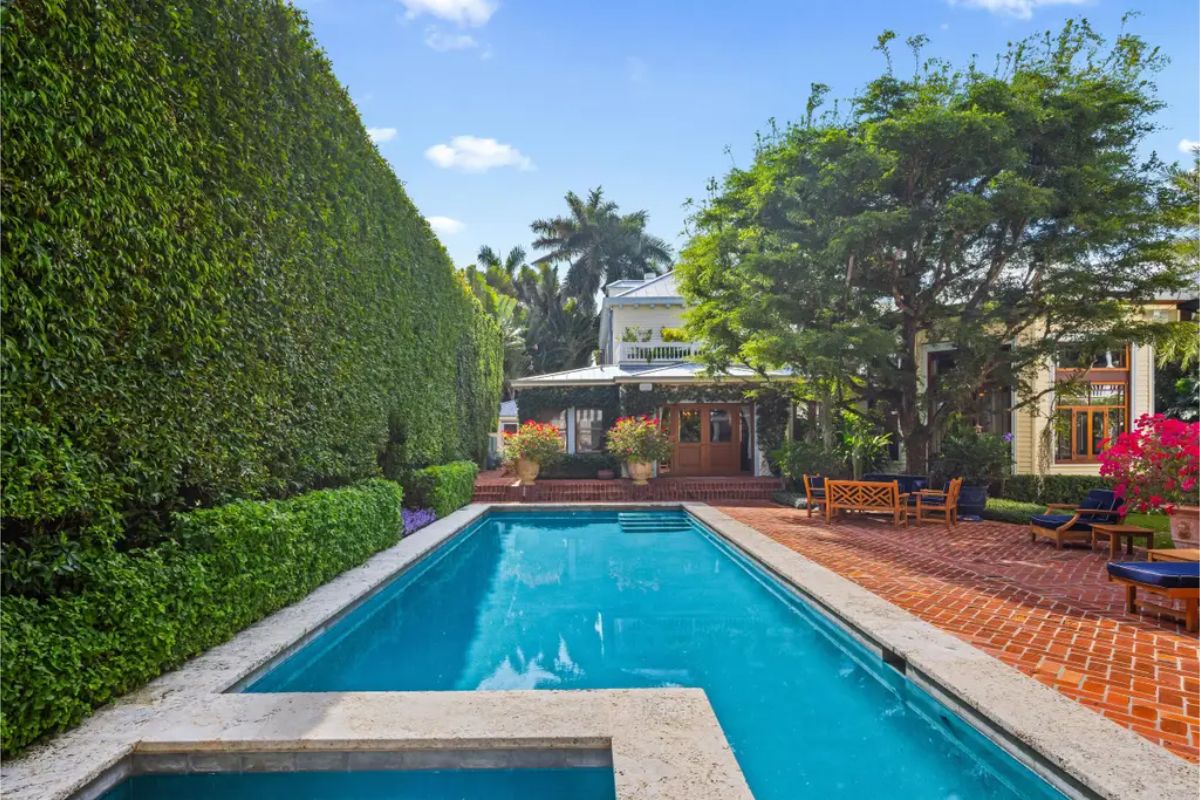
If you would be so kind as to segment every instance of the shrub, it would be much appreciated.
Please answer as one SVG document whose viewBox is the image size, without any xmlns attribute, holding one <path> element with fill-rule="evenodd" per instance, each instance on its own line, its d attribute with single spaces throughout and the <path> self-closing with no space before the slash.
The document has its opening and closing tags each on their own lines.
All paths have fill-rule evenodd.
<svg viewBox="0 0 1200 800">
<path fill-rule="evenodd" d="M 506 459 L 512 460 L 523 459 L 542 465 L 552 463 L 563 455 L 564 446 L 560 432 L 554 425 L 547 423 L 539 423 L 529 419 L 515 432 L 504 434 L 504 452 Z"/>
<path fill-rule="evenodd" d="M 416 509 L 402 508 L 403 530 L 405 537 L 436 521 L 437 516 L 432 509 L 424 508 Z"/>
<path fill-rule="evenodd" d="M 775 503 L 793 508 L 802 509 L 806 507 L 806 496 L 801 493 L 786 491 L 777 491 L 772 494 L 772 499 Z"/>
<path fill-rule="evenodd" d="M 840 477 L 850 474 L 844 453 L 826 450 L 820 442 L 804 440 L 786 441 L 777 449 L 770 453 L 769 460 L 790 485 L 799 486 L 804 474 Z"/>
<path fill-rule="evenodd" d="M 1014 475 L 993 483 L 991 489 L 993 495 L 1015 501 L 1041 504 L 1050 503 L 1076 503 L 1082 500 L 1091 489 L 1103 488 L 1111 488 L 1110 481 L 1104 477 L 1087 475 Z"/>
<path fill-rule="evenodd" d="M 1200 422 L 1188 423 L 1158 414 L 1140 416 L 1132 431 L 1119 434 L 1116 440 L 1100 455 L 1101 475 L 1114 481 L 1114 489 L 1128 510 L 1142 512 L 1163 510 L 1169 515 L 1174 514 L 1177 505 L 1196 503 L 1197 481 L 1200 474 Z"/>
<path fill-rule="evenodd" d="M 967 486 L 988 486 L 991 482 L 999 480 L 1011 472 L 1011 433 L 1002 437 L 980 432 L 957 420 L 942 441 L 932 469 L 933 475 L 944 481 L 961 476 Z"/>
<path fill-rule="evenodd" d="M 1028 525 L 1032 516 L 1045 513 L 1046 507 L 1042 504 L 995 498 L 989 498 L 981 516 L 985 519 L 1006 522 L 1017 524 Z"/>
<path fill-rule="evenodd" d="M 6 669 L 0 695 L 0 747 L 7 754 L 46 734 L 74 725 L 94 708 L 134 688 L 192 656 L 227 639 L 251 623 L 299 599 L 318 586 L 401 538 L 401 488 L 393 482 L 377 479 L 346 488 L 316 491 L 286 501 L 242 502 L 177 516 L 178 541 L 127 553 L 107 552 L 86 565 L 84 588 L 77 594 L 46 599 L 7 597 L 0 609 L 0 655 Z"/>
<path fill-rule="evenodd" d="M 472 461 L 457 461 L 448 464 L 430 467 L 408 473 L 403 482 L 406 501 L 411 508 L 431 508 L 438 518 L 443 518 L 471 502 L 479 467 Z"/>
<path fill-rule="evenodd" d="M 499 330 L 482 311 L 393 171 L 371 143 L 350 98 L 311 36 L 303 15 L 282 0 L 179 0 L 169 3 L 110 2 L 78 5 L 38 0 L 4 4 L 0 41 L 4 112 L 0 117 L 2 314 L 4 407 L 2 489 L 6 540 L 83 534 L 111 542 L 130 524 L 156 530 L 175 512 L 246 497 L 280 497 L 380 474 L 484 454 L 498 404 L 502 362 Z"/>
<path fill-rule="evenodd" d="M 661 426 L 656 418 L 649 416 L 619 418 L 607 434 L 607 447 L 610 454 L 622 461 L 648 463 L 658 463 L 670 459 L 674 452 L 674 446 L 669 435 Z"/>
<path fill-rule="evenodd" d="M 620 469 L 620 461 L 609 453 L 579 453 L 565 455 L 540 471 L 539 479 L 588 479 L 595 478 L 598 472 L 603 469 L 613 470 L 615 474 Z"/>
</svg>

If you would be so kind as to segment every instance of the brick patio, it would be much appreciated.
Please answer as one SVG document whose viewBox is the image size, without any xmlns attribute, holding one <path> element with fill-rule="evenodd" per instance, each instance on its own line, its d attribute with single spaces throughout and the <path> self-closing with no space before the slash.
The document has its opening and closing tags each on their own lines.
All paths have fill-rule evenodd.
<svg viewBox="0 0 1200 800">
<path fill-rule="evenodd" d="M 903 529 L 869 519 L 826 524 L 799 511 L 766 502 L 734 502 L 713 505 L 792 549 L 850 579 L 896 605 L 982 649 L 1049 686 L 1193 762 L 1200 761 L 1200 642 L 1175 624 L 1156 617 L 1132 615 L 1124 611 L 1123 592 L 1104 578 L 1106 552 L 1093 554 L 1083 547 L 1057 551 L 1049 543 L 1031 544 L 1022 526 L 994 522 L 964 523 L 952 531 L 930 524 Z"/>
<path fill-rule="evenodd" d="M 645 486 L 635 486 L 627 479 L 598 480 L 586 479 L 539 480 L 531 487 L 517 486 L 515 477 L 500 470 L 480 473 L 476 481 L 474 499 L 478 502 L 636 502 L 659 501 L 701 501 L 713 503 L 731 501 L 768 500 L 781 486 L 778 478 L 733 477 L 713 477 L 657 478 Z"/>
</svg>

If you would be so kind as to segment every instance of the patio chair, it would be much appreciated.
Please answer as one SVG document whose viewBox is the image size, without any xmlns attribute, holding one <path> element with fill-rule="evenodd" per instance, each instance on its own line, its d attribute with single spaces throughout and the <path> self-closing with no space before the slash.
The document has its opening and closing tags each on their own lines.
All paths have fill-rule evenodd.
<svg viewBox="0 0 1200 800">
<path fill-rule="evenodd" d="M 1093 489 L 1089 491 L 1084 501 L 1077 506 L 1073 504 L 1046 504 L 1047 513 L 1032 517 L 1029 530 L 1031 543 L 1042 537 L 1054 540 L 1057 549 L 1062 549 L 1064 541 L 1081 540 L 1091 542 L 1092 524 L 1117 524 L 1121 516 L 1117 511 L 1120 501 L 1112 490 Z"/>
<path fill-rule="evenodd" d="M 822 476 L 803 474 L 803 482 L 806 499 L 806 509 L 808 518 L 812 516 L 814 508 L 820 508 L 825 502 L 825 478 Z"/>
<path fill-rule="evenodd" d="M 958 498 L 963 480 L 962 478 L 955 478 L 949 481 L 946 490 L 942 491 L 926 489 L 922 489 L 915 493 L 915 505 L 916 519 L 917 523 L 944 521 L 948 529 L 958 524 Z"/>
<path fill-rule="evenodd" d="M 1126 610 L 1130 613 L 1156 613 L 1176 618 L 1182 617 L 1187 632 L 1196 632 L 1200 624 L 1200 562 L 1108 562 L 1107 569 L 1109 580 L 1124 585 L 1126 594 Z M 1173 600 L 1182 600 L 1184 605 L 1182 614 L 1175 609 L 1138 599 L 1138 589 Z"/>
</svg>

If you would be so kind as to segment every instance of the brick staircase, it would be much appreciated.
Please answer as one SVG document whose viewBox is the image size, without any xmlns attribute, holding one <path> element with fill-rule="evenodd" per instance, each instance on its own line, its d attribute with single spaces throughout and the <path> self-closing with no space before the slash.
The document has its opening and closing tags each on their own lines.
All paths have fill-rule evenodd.
<svg viewBox="0 0 1200 800">
<path fill-rule="evenodd" d="M 621 502 L 766 500 L 782 487 L 778 478 L 729 477 L 663 478 L 653 479 L 648 486 L 634 486 L 630 480 L 608 480 L 580 479 L 539 481 L 532 487 L 518 486 L 514 477 L 485 472 L 476 483 L 474 498 L 475 502 Z"/>
</svg>

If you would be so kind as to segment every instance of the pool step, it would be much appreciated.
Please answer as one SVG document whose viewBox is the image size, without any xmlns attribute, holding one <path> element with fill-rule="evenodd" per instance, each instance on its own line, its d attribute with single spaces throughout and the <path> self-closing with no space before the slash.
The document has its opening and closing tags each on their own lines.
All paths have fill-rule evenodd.
<svg viewBox="0 0 1200 800">
<path fill-rule="evenodd" d="M 666 514 L 650 512 L 623 512 L 618 514 L 618 520 L 622 531 L 628 533 L 650 533 L 690 530 L 690 523 L 684 515 L 676 514 Z"/>
</svg>

